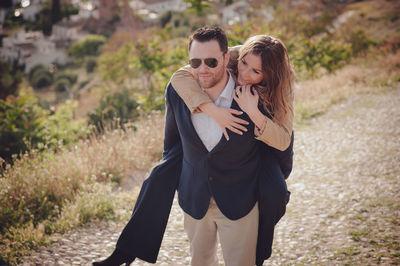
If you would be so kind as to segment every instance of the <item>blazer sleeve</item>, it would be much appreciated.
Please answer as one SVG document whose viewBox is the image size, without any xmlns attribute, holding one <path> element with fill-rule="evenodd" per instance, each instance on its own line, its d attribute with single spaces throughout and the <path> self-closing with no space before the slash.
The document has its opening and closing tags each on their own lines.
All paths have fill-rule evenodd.
<svg viewBox="0 0 400 266">
<path fill-rule="evenodd" d="M 182 167 L 183 152 L 171 103 L 171 95 L 174 89 L 169 85 L 166 91 L 166 101 L 167 107 L 163 159 L 151 172 L 143 183 L 131 217 L 129 221 L 123 230 L 117 242 L 117 248 L 128 254 L 133 258 L 137 257 L 145 261 L 152 263 L 156 262 L 172 205 L 175 192 L 178 185 Z"/>
<path fill-rule="evenodd" d="M 163 157 L 164 158 L 170 151 L 175 144 L 179 142 L 180 143 L 181 141 L 177 125 L 175 118 L 174 111 L 172 103 L 174 102 L 174 96 L 175 92 L 173 87 L 172 86 L 170 82 L 167 86 L 165 96 L 166 111 L 165 116 L 164 142 Z"/>
</svg>

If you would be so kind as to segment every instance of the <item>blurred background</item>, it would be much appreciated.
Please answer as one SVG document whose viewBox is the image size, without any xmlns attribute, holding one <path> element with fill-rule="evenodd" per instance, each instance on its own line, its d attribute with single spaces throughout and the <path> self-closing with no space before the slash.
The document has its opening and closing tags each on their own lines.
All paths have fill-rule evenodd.
<svg viewBox="0 0 400 266">
<path fill-rule="evenodd" d="M 125 211 L 118 211 L 128 198 L 132 203 L 137 195 L 130 191 L 141 182 L 152 165 L 161 158 L 163 129 L 164 90 L 172 73 L 188 62 L 187 39 L 191 32 L 204 25 L 219 25 L 226 30 L 230 46 L 241 44 L 252 35 L 267 34 L 280 38 L 286 45 L 296 73 L 295 129 L 300 130 L 312 119 L 321 116 L 333 106 L 356 94 L 375 92 L 398 87 L 400 79 L 400 2 L 392 0 L 359 1 L 351 0 L 283 0 L 255 0 L 249 1 L 220 0 L 1 0 L 0 5 L 0 226 L 0 264 L 15 264 L 30 250 L 49 243 L 52 235 L 66 232 L 94 219 L 126 219 L 133 204 L 128 204 Z"/>
</svg>

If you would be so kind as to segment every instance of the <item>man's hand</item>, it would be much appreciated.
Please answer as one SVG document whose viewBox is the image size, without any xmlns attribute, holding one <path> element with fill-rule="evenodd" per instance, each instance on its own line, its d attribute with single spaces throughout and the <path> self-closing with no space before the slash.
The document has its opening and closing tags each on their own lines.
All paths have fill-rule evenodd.
<svg viewBox="0 0 400 266">
<path fill-rule="evenodd" d="M 215 120 L 222 130 L 224 135 L 227 140 L 229 140 L 229 136 L 226 129 L 228 129 L 237 134 L 242 135 L 244 130 L 246 133 L 247 129 L 244 125 L 248 125 L 248 122 L 233 115 L 240 115 L 244 112 L 235 109 L 219 107 L 212 103 L 206 103 L 199 106 L 200 110 L 207 114 Z"/>
</svg>

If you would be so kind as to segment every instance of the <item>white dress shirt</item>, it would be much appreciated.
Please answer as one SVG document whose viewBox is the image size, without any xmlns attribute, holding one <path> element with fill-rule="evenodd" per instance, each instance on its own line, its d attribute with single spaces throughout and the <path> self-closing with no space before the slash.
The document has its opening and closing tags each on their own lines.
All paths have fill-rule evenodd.
<svg viewBox="0 0 400 266">
<path fill-rule="evenodd" d="M 210 151 L 218 144 L 223 134 L 222 130 L 216 122 L 215 120 L 205 113 L 201 112 L 202 113 L 192 113 L 191 117 L 193 125 L 198 135 L 202 141 L 207 150 Z M 227 83 L 224 89 L 214 103 L 220 107 L 230 108 L 233 98 L 233 94 L 235 87 L 235 83 L 230 73 L 228 71 L 229 78 Z"/>
</svg>

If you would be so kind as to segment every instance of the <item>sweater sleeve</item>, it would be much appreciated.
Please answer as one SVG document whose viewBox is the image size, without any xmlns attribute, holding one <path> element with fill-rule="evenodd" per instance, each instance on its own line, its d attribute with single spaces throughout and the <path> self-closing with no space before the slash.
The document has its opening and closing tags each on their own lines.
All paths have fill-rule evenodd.
<svg viewBox="0 0 400 266">
<path fill-rule="evenodd" d="M 190 70 L 190 66 L 188 65 L 181 68 L 174 73 L 171 79 L 171 83 L 175 90 L 178 94 L 183 100 L 191 112 L 195 112 L 200 105 L 206 103 L 212 102 L 208 95 L 201 89 L 199 84 L 194 78 Z"/>
<path fill-rule="evenodd" d="M 171 83 L 175 90 L 178 94 L 183 100 L 192 113 L 198 111 L 198 107 L 202 104 L 212 102 L 208 95 L 201 89 L 198 83 L 192 75 L 190 66 L 186 65 L 178 70 L 174 73 L 171 79 Z M 230 58 L 227 68 L 232 72 L 233 76 L 235 76 L 237 69 L 237 62 L 239 54 L 239 50 L 241 46 L 237 46 L 229 48 Z"/>
<path fill-rule="evenodd" d="M 293 93 L 287 96 L 290 99 L 287 101 L 288 105 L 288 111 L 284 114 L 277 114 L 279 115 L 283 115 L 282 123 L 278 124 L 275 119 L 271 119 L 267 117 L 267 122 L 264 129 L 262 134 L 256 138 L 257 139 L 277 149 L 282 151 L 286 150 L 289 146 L 291 142 L 291 138 L 293 127 L 293 119 L 294 115 L 293 110 Z"/>
</svg>

